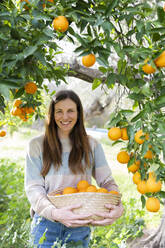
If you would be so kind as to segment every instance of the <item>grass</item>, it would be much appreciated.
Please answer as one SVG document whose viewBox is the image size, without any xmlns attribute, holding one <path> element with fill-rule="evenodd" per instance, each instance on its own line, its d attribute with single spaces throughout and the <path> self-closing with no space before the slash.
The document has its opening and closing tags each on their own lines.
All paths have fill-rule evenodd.
<svg viewBox="0 0 165 248">
<path fill-rule="evenodd" d="M 132 173 L 128 173 L 127 166 L 119 164 L 116 159 L 116 156 L 121 147 L 125 144 L 118 144 L 112 147 L 112 143 L 107 139 L 101 141 L 107 159 L 112 171 L 113 176 L 116 182 L 117 183 L 122 194 L 122 200 L 125 202 L 129 202 L 133 198 L 137 199 L 139 209 L 141 210 L 142 206 L 139 193 L 136 189 L 136 185 L 132 181 Z M 0 158 L 9 158 L 13 160 L 13 162 L 18 162 L 24 167 L 26 153 L 26 149 L 29 141 L 32 137 L 36 136 L 42 133 L 37 130 L 24 128 L 19 131 L 19 133 L 15 133 L 12 137 L 7 136 L 3 138 L 1 138 L 0 143 Z M 163 206 L 161 204 L 161 210 L 157 213 L 150 213 L 144 209 L 145 214 L 144 217 L 147 228 L 152 229 L 157 227 L 160 223 L 163 210 Z"/>
</svg>

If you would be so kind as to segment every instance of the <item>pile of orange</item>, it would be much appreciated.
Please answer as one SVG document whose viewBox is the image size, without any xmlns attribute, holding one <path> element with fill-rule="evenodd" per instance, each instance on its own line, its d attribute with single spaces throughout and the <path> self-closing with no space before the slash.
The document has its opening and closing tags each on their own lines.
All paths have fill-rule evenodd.
<svg viewBox="0 0 165 248">
<path fill-rule="evenodd" d="M 94 185 L 88 183 L 88 181 L 84 180 L 80 180 L 77 184 L 77 186 L 75 187 L 70 187 L 70 186 L 63 189 L 63 191 L 61 193 L 55 194 L 56 196 L 60 195 L 71 194 L 83 192 L 88 192 L 101 193 L 105 193 L 118 194 L 120 193 L 114 190 L 109 191 L 105 188 L 102 187 L 98 188 Z"/>
<path fill-rule="evenodd" d="M 35 109 L 32 107 L 22 107 L 22 100 L 18 99 L 17 99 L 13 102 L 13 106 L 10 112 L 13 116 L 17 116 L 23 121 L 27 121 L 29 117 L 29 115 L 35 112 Z"/>
</svg>

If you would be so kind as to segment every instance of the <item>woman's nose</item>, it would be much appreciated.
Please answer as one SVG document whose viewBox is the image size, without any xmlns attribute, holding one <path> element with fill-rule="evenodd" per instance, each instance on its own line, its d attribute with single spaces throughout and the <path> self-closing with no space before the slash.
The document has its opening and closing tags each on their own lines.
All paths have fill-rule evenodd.
<svg viewBox="0 0 165 248">
<path fill-rule="evenodd" d="M 63 115 L 63 119 L 67 119 L 68 117 L 68 116 L 67 112 L 64 112 Z"/>
</svg>

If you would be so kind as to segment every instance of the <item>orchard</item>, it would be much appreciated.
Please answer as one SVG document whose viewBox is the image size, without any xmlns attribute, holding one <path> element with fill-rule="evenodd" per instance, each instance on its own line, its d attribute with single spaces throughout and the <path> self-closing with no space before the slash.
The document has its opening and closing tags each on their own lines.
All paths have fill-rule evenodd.
<svg viewBox="0 0 165 248">
<path fill-rule="evenodd" d="M 7 121 L 6 115 L 10 113 L 14 121 L 27 122 L 34 118 L 42 117 L 42 90 L 48 91 L 43 80 L 55 81 L 58 86 L 62 81 L 67 83 L 66 77 L 72 73 L 68 65 L 59 65 L 56 61 L 56 55 L 62 52 L 58 41 L 67 40 L 77 45 L 75 51 L 77 58 L 81 58 L 80 66 L 92 70 L 93 66 L 97 67 L 99 77 L 92 78 L 92 90 L 102 85 L 107 95 L 115 87 L 122 88 L 124 93 L 132 102 L 132 108 L 123 110 L 120 105 L 123 95 L 119 96 L 114 112 L 110 113 L 108 126 L 109 136 L 115 143 L 123 142 L 125 146 L 116 159 L 122 164 L 126 163 L 133 176 L 133 182 L 137 184 L 137 189 L 141 194 L 142 205 L 149 211 L 159 211 L 159 205 L 164 203 L 165 193 L 163 189 L 165 178 L 165 98 L 165 9 L 164 1 L 149 0 L 67 0 L 23 0 L 19 1 L 13 0 L 5 0 L 0 2 L 0 132 L 0 141 L 6 134 L 5 126 L 10 125 L 12 121 Z M 164 237 L 156 235 L 146 242 L 145 247 L 153 247 L 156 243 L 165 244 Z M 163 233 L 165 224 L 163 218 L 159 232 Z M 9 106 L 9 101 L 13 104 Z"/>
</svg>

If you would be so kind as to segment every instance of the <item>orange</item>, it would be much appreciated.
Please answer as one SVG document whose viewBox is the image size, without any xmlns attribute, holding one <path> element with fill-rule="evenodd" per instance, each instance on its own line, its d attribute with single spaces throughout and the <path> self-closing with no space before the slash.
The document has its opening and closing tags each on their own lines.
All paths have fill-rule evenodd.
<svg viewBox="0 0 165 248">
<path fill-rule="evenodd" d="M 55 18 L 54 17 L 53 24 L 53 28 L 57 31 L 61 32 L 65 32 L 68 28 L 69 27 L 69 23 L 66 17 L 64 16 L 59 16 Z"/>
<path fill-rule="evenodd" d="M 104 188 L 99 188 L 98 190 L 97 188 L 97 193 L 108 193 L 108 190 Z"/>
<path fill-rule="evenodd" d="M 163 9 L 165 12 L 165 4 L 164 2 Z"/>
<path fill-rule="evenodd" d="M 19 116 L 22 121 L 26 122 L 29 118 L 27 115 L 21 115 Z"/>
<path fill-rule="evenodd" d="M 154 59 L 156 60 L 154 61 L 157 67 L 165 67 L 165 51 L 163 51 L 158 58 Z"/>
<path fill-rule="evenodd" d="M 142 194 L 144 194 L 148 192 L 147 185 L 146 181 L 145 180 L 141 180 L 137 185 L 137 190 Z"/>
<path fill-rule="evenodd" d="M 54 0 L 48 0 L 49 2 L 54 3 Z M 43 4 L 43 8 L 47 7 L 46 6 L 46 4 Z"/>
<path fill-rule="evenodd" d="M 29 1 L 27 0 L 20 0 L 21 2 L 25 2 L 29 4 Z M 29 8 L 25 3 L 24 7 L 27 11 Z"/>
<path fill-rule="evenodd" d="M 68 194 L 77 193 L 77 189 L 72 187 L 68 187 L 64 188 L 64 189 L 62 193 L 63 194 Z"/>
<path fill-rule="evenodd" d="M 144 156 L 144 158 L 151 159 L 153 158 L 153 154 L 151 150 L 148 150 Z"/>
<path fill-rule="evenodd" d="M 96 186 L 92 185 L 90 185 L 86 190 L 86 192 L 96 192 L 97 190 Z"/>
<path fill-rule="evenodd" d="M 20 116 L 22 113 L 20 108 L 15 107 L 15 108 L 11 110 L 11 114 L 14 116 Z"/>
<path fill-rule="evenodd" d="M 25 107 L 25 112 L 28 114 L 34 113 L 35 111 L 36 110 L 32 107 Z"/>
<path fill-rule="evenodd" d="M 115 194 L 119 194 L 119 192 L 114 190 L 112 190 L 107 193 Z"/>
<path fill-rule="evenodd" d="M 133 174 L 133 178 L 132 178 L 134 183 L 137 184 L 141 181 L 141 174 L 137 171 Z"/>
<path fill-rule="evenodd" d="M 121 139 L 124 140 L 129 140 L 129 138 L 127 132 L 127 128 L 122 128 L 121 131 Z"/>
<path fill-rule="evenodd" d="M 141 139 L 141 136 L 145 136 L 145 139 L 148 140 L 149 136 L 148 134 L 142 133 L 144 132 L 140 129 L 141 130 L 137 131 L 134 138 L 137 143 L 139 144 L 143 144 L 144 143 L 144 139 Z"/>
<path fill-rule="evenodd" d="M 25 85 L 25 92 L 29 94 L 35 94 L 35 93 L 37 90 L 37 85 L 33 82 L 27 82 Z"/>
<path fill-rule="evenodd" d="M 15 107 L 20 107 L 18 106 L 23 103 L 22 102 L 20 99 L 16 99 L 13 103 L 14 108 Z"/>
<path fill-rule="evenodd" d="M 108 131 L 108 137 L 112 140 L 117 140 L 121 138 L 122 134 L 121 129 L 117 127 L 113 127 L 109 129 L 111 130 Z"/>
<path fill-rule="evenodd" d="M 56 196 L 60 196 L 62 194 L 58 193 L 56 194 L 54 195 Z"/>
<path fill-rule="evenodd" d="M 154 172 L 152 171 L 153 172 L 149 172 L 149 178 L 155 178 L 156 176 Z"/>
<path fill-rule="evenodd" d="M 6 131 L 4 130 L 3 129 L 0 133 L 0 137 L 2 137 L 6 136 Z"/>
<path fill-rule="evenodd" d="M 86 190 L 90 185 L 88 182 L 89 181 L 84 180 L 80 180 L 77 185 L 77 188 L 79 192 L 85 192 Z"/>
<path fill-rule="evenodd" d="M 149 197 L 146 201 L 146 209 L 151 212 L 158 212 L 160 208 L 160 202 L 158 198 L 153 197 Z"/>
<path fill-rule="evenodd" d="M 155 68 L 154 69 L 151 65 L 147 63 L 148 64 L 145 64 L 142 68 L 143 71 L 147 74 L 151 74 L 155 72 L 156 71 Z"/>
<path fill-rule="evenodd" d="M 140 160 L 136 161 L 128 167 L 128 171 L 133 172 L 131 173 L 135 173 L 140 167 L 140 161 L 138 161 Z"/>
<path fill-rule="evenodd" d="M 89 54 L 87 55 L 82 57 L 82 64 L 86 67 L 90 67 L 94 65 L 96 61 L 95 55 L 93 54 Z"/>
<path fill-rule="evenodd" d="M 130 157 L 128 153 L 125 151 L 120 151 L 117 155 L 117 159 L 119 163 L 125 164 L 129 162 Z"/>
<path fill-rule="evenodd" d="M 149 177 L 147 181 L 147 186 L 148 192 L 153 193 L 155 193 L 161 191 L 162 184 L 160 180 L 158 181 L 156 181 L 156 175 L 155 177 L 154 173 L 150 174 L 149 173 Z"/>
</svg>

